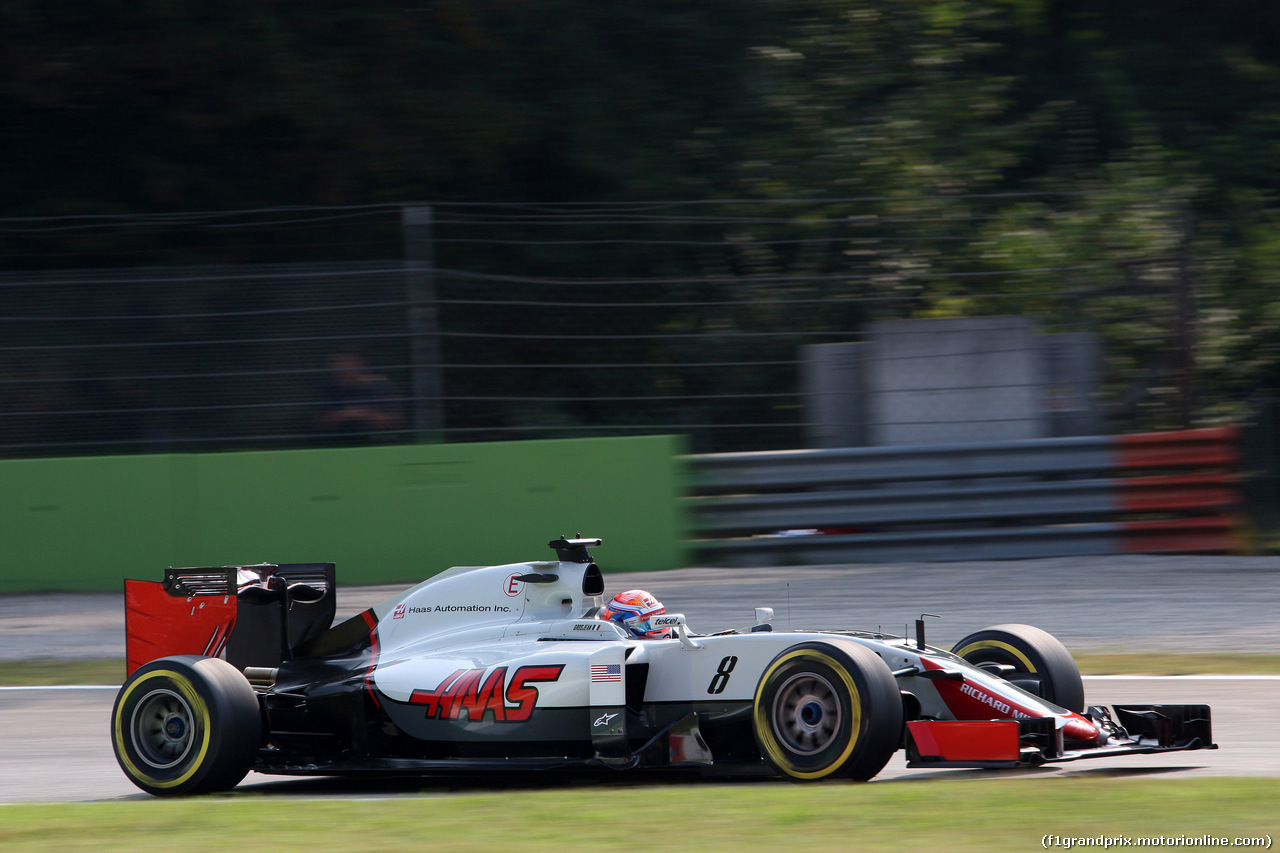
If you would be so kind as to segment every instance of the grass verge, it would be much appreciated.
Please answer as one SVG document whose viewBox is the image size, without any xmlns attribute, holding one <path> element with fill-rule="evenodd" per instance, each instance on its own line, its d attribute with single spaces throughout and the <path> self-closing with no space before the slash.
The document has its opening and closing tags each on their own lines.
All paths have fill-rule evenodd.
<svg viewBox="0 0 1280 853">
<path fill-rule="evenodd" d="M 1258 838 L 1278 831 L 1274 810 L 1280 779 L 1117 779 L 1104 775 L 1092 778 L 940 780 L 854 784 L 629 785 L 436 796 L 420 794 L 383 799 L 286 801 L 238 795 L 175 801 L 135 800 L 88 804 L 17 805 L 0 807 L 0 848 L 9 853 L 145 851 L 298 850 L 328 849 L 485 851 L 516 849 L 527 853 L 597 850 L 616 822 L 647 827 L 656 846 L 711 853 L 750 850 L 852 851 L 867 850 L 1025 851 L 1066 846 L 1045 836 L 1064 838 Z"/>
<path fill-rule="evenodd" d="M 1204 674 L 1238 675 L 1243 674 L 1280 674 L 1280 654 L 1248 653 L 1243 654 L 1209 653 L 1167 653 L 1157 654 L 1117 653 L 1082 653 L 1073 655 L 1082 673 L 1086 675 L 1181 675 Z"/>
<path fill-rule="evenodd" d="M 0 662 L 0 686 L 37 686 L 95 684 L 119 684 L 123 682 L 126 667 L 124 659 L 84 660 L 36 659 L 30 660 Z"/>
</svg>

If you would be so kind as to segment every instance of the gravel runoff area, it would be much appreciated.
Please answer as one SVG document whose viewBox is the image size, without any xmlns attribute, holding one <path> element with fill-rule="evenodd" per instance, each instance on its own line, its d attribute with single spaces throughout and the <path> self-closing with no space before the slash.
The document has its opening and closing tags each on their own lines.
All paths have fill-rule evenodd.
<svg viewBox="0 0 1280 853">
<path fill-rule="evenodd" d="M 608 595 L 636 586 L 650 590 L 673 612 L 685 612 L 694 631 L 708 632 L 751 624 L 754 606 L 773 606 L 777 628 L 855 628 L 903 634 L 922 612 L 942 617 L 927 620 L 930 644 L 948 646 L 972 631 L 1000 622 L 1024 622 L 1046 629 L 1076 651 L 1280 652 L 1280 557 L 1126 556 L 1057 558 L 1013 561 L 877 564 L 739 569 L 691 568 L 649 573 L 610 573 L 606 546 L 596 553 L 605 572 Z M 123 658 L 125 653 L 123 598 L 117 593 L 0 594 L 0 660 Z M 348 587 L 338 586 L 338 616 L 343 619 L 396 594 L 406 586 Z"/>
</svg>

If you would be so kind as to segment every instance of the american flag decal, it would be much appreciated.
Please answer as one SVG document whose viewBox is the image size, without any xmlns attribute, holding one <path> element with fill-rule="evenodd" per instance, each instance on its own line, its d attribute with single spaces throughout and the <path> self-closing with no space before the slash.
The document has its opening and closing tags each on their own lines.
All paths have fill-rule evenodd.
<svg viewBox="0 0 1280 853">
<path fill-rule="evenodd" d="M 620 664 L 594 664 L 590 666 L 591 674 L 591 680 L 594 683 L 611 682 L 620 682 L 622 678 L 622 670 Z"/>
</svg>

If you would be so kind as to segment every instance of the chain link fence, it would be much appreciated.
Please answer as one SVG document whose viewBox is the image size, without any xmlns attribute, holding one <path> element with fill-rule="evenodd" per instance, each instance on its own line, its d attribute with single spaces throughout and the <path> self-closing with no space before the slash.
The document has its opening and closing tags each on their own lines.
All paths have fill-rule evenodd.
<svg viewBox="0 0 1280 853">
<path fill-rule="evenodd" d="M 685 433 L 694 452 L 804 447 L 820 427 L 806 398 L 822 392 L 801 380 L 809 346 L 868 341 L 870 323 L 907 317 L 1028 313 L 1038 318 L 1040 331 L 1095 332 L 1106 345 L 1096 401 L 1109 417 L 1134 426 L 1177 427 L 1190 390 L 1185 281 L 1167 258 L 1136 258 L 1078 266 L 983 269 L 960 256 L 911 268 L 900 248 L 935 225 L 851 217 L 727 216 L 684 210 L 673 216 L 635 209 L 477 209 L 446 206 L 430 227 L 396 207 L 379 208 L 384 245 L 387 217 L 404 217 L 403 244 L 389 259 L 15 271 L 0 276 L 0 455 L 17 456 L 305 447 L 367 442 L 468 441 L 664 433 Z M 320 244 L 277 255 L 320 257 L 347 254 Z M 967 380 L 974 388 L 1010 380 L 977 371 Z M 929 367 L 916 365 L 915 393 L 928 392 Z M 983 344 L 996 353 L 1009 345 L 994 337 Z"/>
</svg>

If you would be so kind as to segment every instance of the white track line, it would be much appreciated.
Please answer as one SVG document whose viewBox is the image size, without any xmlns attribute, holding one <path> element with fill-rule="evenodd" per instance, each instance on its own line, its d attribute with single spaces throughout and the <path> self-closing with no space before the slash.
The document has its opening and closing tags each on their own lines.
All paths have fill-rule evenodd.
<svg viewBox="0 0 1280 853">
<path fill-rule="evenodd" d="M 1195 681 L 1280 681 L 1280 675 L 1254 674 L 1223 675 L 1218 674 L 1186 675 L 1083 675 L 1082 678 L 1088 680 L 1151 680 L 1168 681 L 1172 680 Z"/>
</svg>

